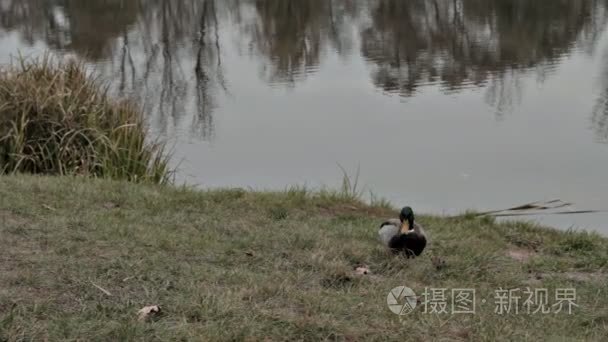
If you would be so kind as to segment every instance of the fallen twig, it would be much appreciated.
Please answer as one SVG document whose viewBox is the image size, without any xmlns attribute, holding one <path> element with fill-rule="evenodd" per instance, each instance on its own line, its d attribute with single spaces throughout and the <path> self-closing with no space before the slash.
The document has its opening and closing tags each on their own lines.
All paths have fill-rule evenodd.
<svg viewBox="0 0 608 342">
<path fill-rule="evenodd" d="M 56 211 L 56 209 L 48 205 L 44 204 L 43 203 L 42 207 L 50 211 Z"/>
<path fill-rule="evenodd" d="M 112 296 L 112 294 L 107 290 L 94 283 L 91 280 L 91 284 L 99 290 L 108 296 Z"/>
</svg>

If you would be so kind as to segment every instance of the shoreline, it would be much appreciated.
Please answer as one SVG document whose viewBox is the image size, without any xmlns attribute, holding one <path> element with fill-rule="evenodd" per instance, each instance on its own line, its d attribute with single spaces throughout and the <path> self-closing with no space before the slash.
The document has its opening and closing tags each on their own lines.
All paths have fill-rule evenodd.
<svg viewBox="0 0 608 342">
<path fill-rule="evenodd" d="M 142 184 L 78 177 L 17 176 L 0 176 L 0 314 L 0 337 L 11 341 L 25 335 L 34 339 L 138 339 L 281 340 L 285 339 L 326 340 L 446 339 L 507 340 L 526 338 L 602 340 L 607 335 L 608 299 L 602 292 L 607 291 L 608 239 L 587 232 L 563 232 L 516 221 L 500 223 L 490 218 L 417 216 L 430 238 L 429 246 L 419 258 L 410 260 L 391 256 L 377 241 L 377 224 L 398 213 L 385 206 L 370 206 L 336 192 L 312 192 L 300 187 L 280 192 L 254 192 L 237 189 L 202 191 L 182 187 Z M 387 294 L 397 286 L 409 286 L 419 297 L 429 288 L 474 288 L 478 296 L 474 314 L 424 313 L 420 305 L 409 315 L 395 315 L 387 305 Z M 521 312 L 499 315 L 494 304 L 497 290 L 526 288 L 551 290 L 551 304 L 558 289 L 576 289 L 576 305 L 572 314 L 524 314 L 523 300 L 516 305 Z M 149 305 L 160 305 L 163 314 L 147 322 L 138 321 L 137 311 Z M 358 274 L 357 267 L 368 268 L 368 274 Z"/>
</svg>

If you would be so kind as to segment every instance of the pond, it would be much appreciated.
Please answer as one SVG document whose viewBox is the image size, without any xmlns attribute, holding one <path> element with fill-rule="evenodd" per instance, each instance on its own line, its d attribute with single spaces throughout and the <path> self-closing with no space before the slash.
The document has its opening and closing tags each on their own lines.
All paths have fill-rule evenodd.
<svg viewBox="0 0 608 342">
<path fill-rule="evenodd" d="M 36 57 L 45 51 L 82 58 L 112 83 L 115 93 L 136 97 L 145 106 L 151 129 L 174 147 L 178 181 L 205 187 L 240 187 L 281 190 L 292 185 L 339 186 L 343 168 L 353 176 L 359 170 L 359 184 L 397 205 L 411 204 L 418 212 L 457 213 L 467 209 L 485 210 L 503 208 L 538 200 L 559 199 L 574 203 L 573 209 L 608 210 L 608 46 L 606 0 L 408 0 L 129 0 L 0 0 L 0 64 L 19 54 Z M 579 215 L 548 215 L 529 218 L 563 229 L 574 228 L 596 230 L 608 235 L 608 213 Z"/>
</svg>

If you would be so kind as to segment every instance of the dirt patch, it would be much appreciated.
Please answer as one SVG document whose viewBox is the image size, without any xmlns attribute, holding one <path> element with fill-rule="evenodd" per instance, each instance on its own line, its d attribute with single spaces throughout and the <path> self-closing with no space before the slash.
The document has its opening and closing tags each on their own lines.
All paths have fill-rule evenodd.
<svg viewBox="0 0 608 342">
<path fill-rule="evenodd" d="M 448 332 L 449 336 L 452 336 L 457 339 L 462 340 L 469 340 L 471 336 L 471 334 L 470 329 L 463 327 L 451 327 Z"/>
<path fill-rule="evenodd" d="M 432 258 L 431 256 L 431 261 L 436 270 L 439 271 L 446 267 L 447 265 L 446 261 L 442 258 L 437 256 L 433 256 Z"/>
<path fill-rule="evenodd" d="M 512 248 L 507 251 L 507 255 L 511 258 L 520 262 L 526 262 L 537 254 L 533 251 L 519 248 Z"/>
<path fill-rule="evenodd" d="M 554 277 L 563 278 L 579 282 L 608 282 L 608 273 L 600 272 L 589 272 L 571 271 L 569 272 L 559 272 L 541 273 L 537 273 L 531 274 L 529 279 L 528 279 L 527 283 L 532 284 L 540 284 L 546 278 L 556 278 Z"/>
<path fill-rule="evenodd" d="M 106 202 L 102 204 L 103 208 L 108 209 L 106 210 L 116 209 L 121 207 L 120 204 L 112 202 Z"/>
<path fill-rule="evenodd" d="M 573 280 L 581 282 L 596 281 L 608 281 L 608 273 L 596 272 L 577 272 L 574 271 L 570 272 L 558 273 L 548 274 L 544 276 L 549 276 L 553 275 L 560 276 L 564 277 L 570 280 Z"/>
<path fill-rule="evenodd" d="M 8 210 L 6 210 L 0 209 L 0 227 L 16 227 L 24 225 L 28 223 L 30 221 L 25 218 L 18 215 Z"/>
<path fill-rule="evenodd" d="M 525 281 L 524 282 L 529 285 L 532 286 L 538 286 L 542 284 L 543 283 L 542 278 L 543 280 L 543 275 L 540 273 L 532 273 L 531 271 L 529 278 Z"/>
</svg>

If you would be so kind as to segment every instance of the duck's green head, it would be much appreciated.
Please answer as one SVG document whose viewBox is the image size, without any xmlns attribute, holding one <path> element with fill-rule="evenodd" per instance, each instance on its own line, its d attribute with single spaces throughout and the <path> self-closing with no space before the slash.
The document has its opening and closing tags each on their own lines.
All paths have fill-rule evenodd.
<svg viewBox="0 0 608 342">
<path fill-rule="evenodd" d="M 406 206 L 401 210 L 400 214 L 400 218 L 401 222 L 403 222 L 407 221 L 409 225 L 409 229 L 413 229 L 414 218 L 414 214 L 412 208 L 408 206 Z"/>
</svg>

